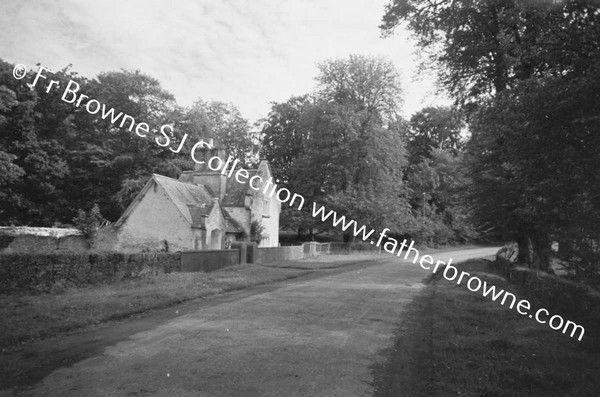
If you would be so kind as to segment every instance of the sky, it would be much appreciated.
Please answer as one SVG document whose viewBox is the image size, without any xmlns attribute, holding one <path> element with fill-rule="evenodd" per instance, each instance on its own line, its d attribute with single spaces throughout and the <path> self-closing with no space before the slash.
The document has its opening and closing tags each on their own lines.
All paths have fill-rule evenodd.
<svg viewBox="0 0 600 397">
<path fill-rule="evenodd" d="M 407 117 L 426 106 L 448 104 L 448 98 L 435 93 L 434 78 L 430 75 L 417 76 L 416 47 L 406 31 L 400 29 L 391 37 L 383 39 L 379 28 L 387 0 L 135 0 L 126 2 L 117 0 L 90 1 L 72 0 L 2 0 L 0 7 L 0 59 L 15 64 L 21 63 L 32 69 L 38 63 L 55 71 L 72 63 L 73 70 L 90 79 L 101 72 L 117 70 L 139 70 L 158 79 L 164 88 L 173 94 L 180 105 L 188 106 L 198 99 L 232 102 L 252 122 L 267 116 L 271 102 L 282 102 L 293 96 L 311 92 L 315 87 L 316 64 L 325 60 L 360 54 L 387 57 L 401 73 L 404 92 L 403 115 Z"/>
</svg>

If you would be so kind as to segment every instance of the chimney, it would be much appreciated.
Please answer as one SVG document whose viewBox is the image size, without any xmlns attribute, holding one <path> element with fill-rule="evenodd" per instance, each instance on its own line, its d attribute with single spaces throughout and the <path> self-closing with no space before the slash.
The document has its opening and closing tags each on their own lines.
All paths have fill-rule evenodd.
<svg viewBox="0 0 600 397">
<path fill-rule="evenodd" d="M 224 149 L 220 147 L 218 143 L 213 140 L 213 138 L 209 138 L 207 142 L 210 147 L 202 146 L 197 148 L 195 154 L 195 158 L 204 163 L 203 164 L 195 163 L 194 171 L 200 171 L 213 172 L 208 165 L 209 161 L 212 157 L 216 156 L 220 157 L 223 161 L 224 164 L 227 159 L 226 153 Z"/>
<path fill-rule="evenodd" d="M 218 157 L 222 160 L 221 167 L 225 165 L 227 158 L 225 150 L 217 146 L 212 138 L 207 140 L 211 148 L 203 147 L 197 149 L 195 158 L 205 163 L 201 164 L 195 163 L 195 168 L 190 178 L 189 171 L 182 174 L 179 179 L 198 185 L 205 185 L 213 192 L 218 199 L 222 201 L 226 193 L 227 177 L 221 174 L 221 169 L 215 171 L 209 168 L 209 160 L 214 157 Z M 214 161 L 212 165 L 217 166 L 220 162 Z"/>
</svg>

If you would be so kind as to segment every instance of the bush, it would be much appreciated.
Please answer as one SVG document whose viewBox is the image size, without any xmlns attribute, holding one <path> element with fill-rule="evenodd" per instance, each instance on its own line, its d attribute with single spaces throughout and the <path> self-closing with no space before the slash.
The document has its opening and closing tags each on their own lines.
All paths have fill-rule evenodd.
<svg viewBox="0 0 600 397">
<path fill-rule="evenodd" d="M 92 242 L 96 234 L 102 223 L 107 220 L 103 217 L 97 204 L 95 204 L 88 213 L 87 213 L 81 209 L 78 210 L 78 214 L 73 220 L 75 227 L 80 230 L 85 239 L 90 243 Z"/>
</svg>

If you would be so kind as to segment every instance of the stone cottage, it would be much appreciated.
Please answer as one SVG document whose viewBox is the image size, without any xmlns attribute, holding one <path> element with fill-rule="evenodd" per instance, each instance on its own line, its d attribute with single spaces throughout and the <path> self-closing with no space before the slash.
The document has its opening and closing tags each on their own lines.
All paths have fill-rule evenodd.
<svg viewBox="0 0 600 397">
<path fill-rule="evenodd" d="M 123 251 L 164 250 L 172 251 L 189 250 L 224 249 L 233 241 L 249 241 L 251 234 L 251 222 L 258 221 L 264 228 L 259 246 L 264 247 L 276 247 L 279 243 L 279 216 L 281 209 L 281 203 L 273 197 L 268 197 L 263 191 L 250 188 L 249 181 L 257 175 L 264 180 L 272 179 L 270 167 L 266 161 L 261 161 L 257 168 L 247 170 L 249 176 L 243 183 L 218 171 L 212 171 L 208 166 L 208 158 L 215 156 L 226 158 L 224 149 L 203 149 L 201 154 L 197 156 L 205 159 L 205 164 L 196 164 L 195 170 L 183 172 L 178 179 L 153 174 L 142 190 L 124 212 L 118 221 L 111 226 L 110 238 L 106 238 L 106 233 L 101 233 L 100 240 L 106 242 L 110 240 L 111 249 Z"/>
</svg>

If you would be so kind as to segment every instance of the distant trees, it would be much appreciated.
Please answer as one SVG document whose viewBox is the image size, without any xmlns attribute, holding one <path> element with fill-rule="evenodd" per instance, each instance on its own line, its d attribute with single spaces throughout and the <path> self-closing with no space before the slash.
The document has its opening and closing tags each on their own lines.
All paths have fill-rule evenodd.
<svg viewBox="0 0 600 397">
<path fill-rule="evenodd" d="M 76 208 L 89 208 L 90 198 L 98 203 L 103 214 L 109 219 L 114 221 L 142 188 L 151 173 L 155 172 L 176 178 L 181 170 L 173 153 L 155 144 L 156 130 L 174 112 L 176 104 L 173 95 L 162 88 L 159 81 L 138 71 L 102 72 L 97 78 L 88 81 L 81 91 L 116 111 L 131 116 L 138 122 L 146 122 L 155 130 L 144 138 L 125 128 L 120 128 L 118 123 L 111 123 L 110 119 L 88 114 L 80 108 L 75 110 L 74 123 L 77 127 L 77 150 L 69 155 L 68 160 L 75 172 L 67 182 L 78 187 Z"/>
<path fill-rule="evenodd" d="M 233 104 L 216 101 L 206 101 L 199 99 L 189 108 L 183 110 L 183 118 L 181 122 L 180 129 L 199 139 L 207 140 L 212 138 L 232 156 L 249 165 L 258 162 L 259 138 L 253 131 L 248 120 L 244 118 L 240 112 Z M 196 142 L 198 140 L 190 140 Z"/>
<path fill-rule="evenodd" d="M 426 107 L 413 115 L 410 120 L 409 139 L 408 147 L 410 151 L 410 164 L 414 164 L 424 159 L 430 159 L 433 151 L 437 149 L 441 149 L 452 153 L 456 155 L 462 149 L 465 138 L 461 136 L 461 132 L 465 128 L 465 124 L 461 116 L 454 110 L 448 107 Z"/>
<path fill-rule="evenodd" d="M 463 242 L 473 238 L 475 233 L 468 220 L 468 211 L 460 209 L 461 204 L 456 193 L 465 186 L 464 165 L 458 158 L 462 143 L 460 134 L 463 123 L 455 113 L 445 108 L 428 108 L 415 115 L 410 123 L 398 117 L 402 94 L 398 73 L 386 59 L 358 56 L 351 56 L 345 59 L 329 60 L 318 65 L 317 86 L 313 94 L 290 98 L 287 102 L 274 104 L 263 126 L 263 153 L 270 162 L 274 172 L 279 180 L 311 201 L 322 204 L 370 228 L 377 229 L 388 227 L 400 235 L 411 236 L 419 241 L 433 243 Z M 306 238 L 312 238 L 314 234 L 329 229 L 327 225 L 313 218 L 310 214 L 283 207 L 282 224 L 297 231 Z M 424 182 L 424 170 L 427 166 L 435 182 Z M 417 200 L 425 191 L 427 195 L 427 214 L 423 210 L 423 200 Z M 414 159 L 414 168 L 408 169 L 408 159 Z"/>
<path fill-rule="evenodd" d="M 472 208 L 467 201 L 471 180 L 468 175 L 468 170 L 464 154 L 460 153 L 455 154 L 450 151 L 439 149 L 433 149 L 428 157 L 417 164 L 407 172 L 407 185 L 410 190 L 409 202 L 415 213 L 414 236 L 419 241 L 442 244 L 453 243 L 464 243 L 472 241 L 478 237 L 478 232 L 473 222 L 473 213 Z"/>
<path fill-rule="evenodd" d="M 326 204 L 340 213 L 372 227 L 391 224 L 405 212 L 403 194 L 402 172 L 406 164 L 405 144 L 398 128 L 397 112 L 400 104 L 401 90 L 398 73 L 390 62 L 385 59 L 353 55 L 345 59 L 329 60 L 318 65 L 317 86 L 313 94 L 300 97 L 293 97 L 284 103 L 274 104 L 263 126 L 263 152 L 269 160 L 278 179 L 311 201 Z M 286 209 L 282 217 L 286 226 L 294 228 L 310 237 L 316 228 L 322 230 L 325 226 L 307 214 L 298 214 Z"/>
</svg>

